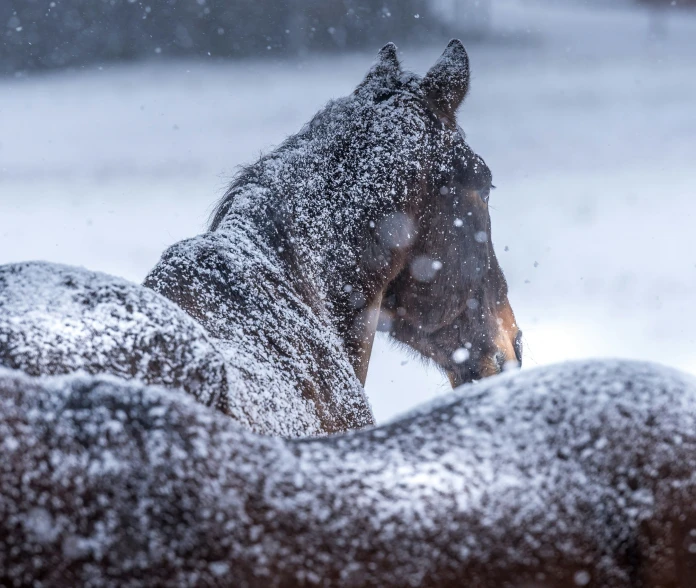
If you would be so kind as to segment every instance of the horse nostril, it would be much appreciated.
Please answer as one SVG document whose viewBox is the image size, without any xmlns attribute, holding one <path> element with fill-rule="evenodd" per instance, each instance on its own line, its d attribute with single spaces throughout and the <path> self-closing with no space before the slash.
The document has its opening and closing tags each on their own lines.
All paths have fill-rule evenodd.
<svg viewBox="0 0 696 588">
<path fill-rule="evenodd" d="M 514 347 L 516 358 L 520 365 L 522 365 L 523 353 L 523 342 L 522 338 L 523 336 L 522 331 L 518 331 L 514 341 Z"/>
</svg>

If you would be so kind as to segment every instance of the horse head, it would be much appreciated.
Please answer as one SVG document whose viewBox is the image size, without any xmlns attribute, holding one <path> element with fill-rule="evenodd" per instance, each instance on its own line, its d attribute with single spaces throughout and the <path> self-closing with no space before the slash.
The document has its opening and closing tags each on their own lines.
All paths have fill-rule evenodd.
<svg viewBox="0 0 696 588">
<path fill-rule="evenodd" d="M 507 367 L 520 365 L 522 360 L 521 334 L 508 299 L 507 284 L 493 247 L 489 206 L 493 175 L 483 160 L 468 145 L 454 115 L 469 90 L 469 60 L 461 41 L 451 42 L 442 56 L 424 78 L 401 73 L 394 46 L 386 46 L 363 85 L 376 87 L 377 100 L 385 100 L 392 93 L 409 93 L 400 107 L 410 110 L 425 129 L 420 171 L 411 180 L 409 205 L 395 214 L 391 214 L 376 228 L 391 249 L 399 249 L 399 270 L 383 291 L 381 306 L 382 328 L 388 330 L 393 338 L 434 361 L 446 372 L 453 386 L 500 373 Z"/>
</svg>

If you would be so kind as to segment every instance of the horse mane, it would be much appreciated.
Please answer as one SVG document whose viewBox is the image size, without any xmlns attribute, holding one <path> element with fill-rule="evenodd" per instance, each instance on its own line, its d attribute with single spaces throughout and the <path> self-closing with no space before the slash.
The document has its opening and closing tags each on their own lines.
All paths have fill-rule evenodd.
<svg viewBox="0 0 696 588">
<path fill-rule="evenodd" d="M 222 197 L 215 206 L 209 218 L 208 231 L 217 231 L 242 194 L 254 186 L 275 193 L 280 185 L 286 183 L 288 173 L 303 183 L 302 192 L 306 200 L 322 191 L 330 197 L 350 185 L 353 192 L 359 192 L 362 186 L 382 182 L 376 177 L 358 179 L 353 165 L 374 146 L 375 128 L 384 126 L 377 121 L 378 117 L 392 117 L 396 133 L 387 136 L 398 143 L 404 143 L 406 133 L 399 137 L 397 118 L 405 119 L 408 115 L 402 104 L 387 104 L 396 96 L 418 98 L 420 77 L 408 71 L 386 85 L 384 80 L 366 80 L 349 96 L 330 101 L 297 133 L 286 138 L 278 147 L 263 155 L 255 162 L 240 168 Z M 399 169 L 386 178 L 387 166 L 373 156 L 385 182 L 406 178 L 406 169 Z M 343 163 L 349 164 L 342 171 L 342 177 L 326 177 L 332 168 Z M 319 188 L 318 183 L 329 184 L 329 191 Z M 321 170 L 311 169 L 318 161 Z M 398 148 L 394 144 L 389 149 Z"/>
<path fill-rule="evenodd" d="M 289 136 L 277 147 L 268 153 L 264 154 L 254 163 L 242 166 L 236 174 L 222 197 L 215 206 L 209 220 L 209 231 L 216 231 L 229 211 L 236 198 L 245 187 L 262 181 L 263 169 L 264 162 L 272 158 L 281 157 L 285 153 L 290 151 L 297 145 L 298 137 L 305 131 L 304 127 L 300 132 Z M 328 106 L 318 112 L 306 126 L 311 127 L 316 119 L 321 115 Z"/>
<path fill-rule="evenodd" d="M 238 191 L 243 187 L 254 181 L 257 176 L 256 163 L 244 166 L 241 166 L 239 170 L 235 175 L 223 196 L 219 199 L 210 215 L 208 222 L 208 230 L 212 232 L 218 229 L 228 212 Z"/>
</svg>

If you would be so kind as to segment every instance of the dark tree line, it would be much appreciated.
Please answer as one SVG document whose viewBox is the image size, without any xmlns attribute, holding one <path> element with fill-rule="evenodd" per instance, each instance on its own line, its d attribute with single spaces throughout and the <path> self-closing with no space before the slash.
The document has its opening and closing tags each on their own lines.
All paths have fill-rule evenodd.
<svg viewBox="0 0 696 588">
<path fill-rule="evenodd" d="M 197 56 L 228 57 L 249 55 L 346 49 L 382 43 L 391 40 L 421 40 L 443 32 L 443 24 L 434 16 L 427 0 L 0 0 L 0 70 L 6 73 L 21 70 L 65 67 L 112 60 L 126 60 L 151 56 Z"/>
</svg>

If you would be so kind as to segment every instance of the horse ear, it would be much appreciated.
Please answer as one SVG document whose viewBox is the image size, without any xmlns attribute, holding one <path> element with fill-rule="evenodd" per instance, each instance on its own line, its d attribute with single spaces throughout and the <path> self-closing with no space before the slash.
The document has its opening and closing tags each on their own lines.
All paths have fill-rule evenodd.
<svg viewBox="0 0 696 588">
<path fill-rule="evenodd" d="M 390 42 L 381 49 L 375 62 L 366 76 L 360 87 L 371 86 L 377 84 L 382 85 L 397 81 L 401 73 L 401 67 L 397 55 L 397 48 L 395 44 Z"/>
<path fill-rule="evenodd" d="M 434 102 L 436 106 L 448 115 L 452 117 L 468 93 L 470 78 L 469 59 L 466 51 L 461 41 L 457 39 L 451 41 L 442 55 L 423 79 L 421 86 L 426 96 Z"/>
</svg>

